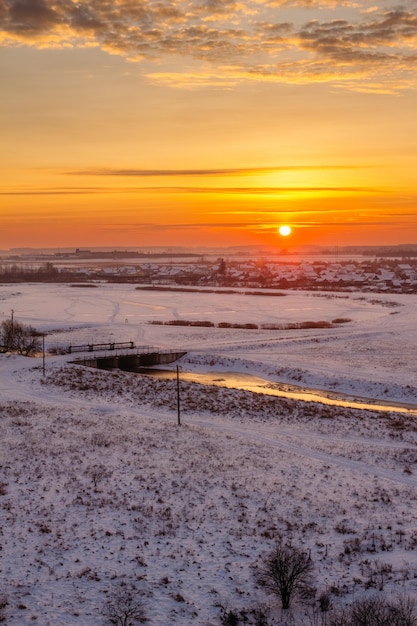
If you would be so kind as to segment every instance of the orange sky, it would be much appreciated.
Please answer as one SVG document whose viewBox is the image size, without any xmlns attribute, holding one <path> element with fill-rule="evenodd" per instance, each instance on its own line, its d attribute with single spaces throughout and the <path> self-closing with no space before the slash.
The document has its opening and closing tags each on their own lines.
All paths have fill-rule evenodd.
<svg viewBox="0 0 417 626">
<path fill-rule="evenodd" d="M 254 0 L 242 2 L 211 0 L 116 0 L 110 3 L 92 0 L 78 4 L 69 0 L 0 0 L 0 142 L 0 250 L 13 247 L 120 246 L 216 246 L 246 244 L 283 245 L 276 228 L 285 222 L 294 230 L 284 244 L 343 245 L 417 243 L 417 7 L 414 0 L 399 4 L 326 0 Z"/>
</svg>

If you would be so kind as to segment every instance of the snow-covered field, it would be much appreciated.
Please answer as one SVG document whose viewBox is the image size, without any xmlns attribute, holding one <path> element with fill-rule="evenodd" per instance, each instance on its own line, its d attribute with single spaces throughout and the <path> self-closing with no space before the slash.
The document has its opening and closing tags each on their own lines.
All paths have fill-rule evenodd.
<svg viewBox="0 0 417 626">
<path fill-rule="evenodd" d="M 368 594 L 406 594 L 417 597 L 417 429 L 414 414 L 364 411 L 273 397 L 235 389 L 181 382 L 181 427 L 177 426 L 176 383 L 122 372 L 103 372 L 69 364 L 69 356 L 46 356 L 46 376 L 42 377 L 42 360 L 0 354 L 1 503 L 1 589 L 8 626 L 37 623 L 43 626 L 105 625 L 104 607 L 122 583 L 135 586 L 151 625 L 220 624 L 221 607 L 252 609 L 256 604 L 270 605 L 270 624 L 312 624 L 314 599 L 296 604 L 289 615 L 282 615 L 277 601 L 256 585 L 252 567 L 281 538 L 312 552 L 316 597 L 328 590 L 336 607 Z M 267 380 L 341 392 L 354 396 L 417 406 L 416 365 L 416 296 L 287 292 L 285 297 L 137 291 L 132 285 L 99 285 L 95 288 L 43 285 L 0 285 L 0 321 L 11 316 L 46 333 L 46 349 L 80 343 L 132 341 L 144 345 L 188 350 L 180 363 L 182 371 L 251 373 Z M 265 324 L 334 320 L 340 318 L 352 320 L 326 329 L 270 331 L 152 325 L 149 321 L 192 320 Z"/>
</svg>

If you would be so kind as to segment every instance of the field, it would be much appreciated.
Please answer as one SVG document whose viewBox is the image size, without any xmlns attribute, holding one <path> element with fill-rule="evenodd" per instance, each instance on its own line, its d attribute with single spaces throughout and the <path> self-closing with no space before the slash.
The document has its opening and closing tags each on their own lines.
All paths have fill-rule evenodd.
<svg viewBox="0 0 417 626">
<path fill-rule="evenodd" d="M 42 359 L 0 354 L 1 477 L 0 482 L 3 612 L 8 626 L 38 623 L 44 626 L 106 625 L 105 607 L 121 587 L 134 588 L 150 624 L 161 626 L 195 624 L 204 626 L 220 624 L 222 612 L 266 608 L 270 624 L 325 624 L 325 615 L 315 614 L 319 594 L 328 594 L 334 607 L 342 607 L 368 595 L 417 597 L 417 430 L 416 345 L 415 296 L 287 292 L 285 297 L 137 291 L 133 286 L 103 284 L 93 288 L 46 285 L 0 286 L 0 321 L 10 315 L 46 333 L 46 375 L 42 376 Z M 69 344 L 132 340 L 135 344 L 188 350 L 179 364 L 183 372 L 243 372 L 278 382 L 414 407 L 410 412 L 358 410 L 251 393 L 245 390 L 181 381 L 181 426 L 177 425 L 176 383 L 135 374 L 94 370 L 71 364 L 69 355 L 51 356 L 49 351 Z M 295 601 L 291 611 L 281 612 L 279 602 L 258 585 L 253 571 L 280 539 L 309 552 L 314 565 L 313 589 L 309 598 Z M 328 328 L 280 330 L 212 328 L 149 324 L 177 320 L 207 320 L 217 323 L 278 324 L 348 320 Z"/>
</svg>

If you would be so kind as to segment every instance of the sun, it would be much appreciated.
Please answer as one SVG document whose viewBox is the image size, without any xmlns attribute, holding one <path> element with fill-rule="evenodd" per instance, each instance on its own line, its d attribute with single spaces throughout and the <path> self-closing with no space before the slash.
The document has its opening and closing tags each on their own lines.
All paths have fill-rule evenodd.
<svg viewBox="0 0 417 626">
<path fill-rule="evenodd" d="M 287 225 L 281 225 L 278 230 L 279 234 L 282 236 L 286 237 L 290 235 L 292 231 L 291 227 Z"/>
</svg>

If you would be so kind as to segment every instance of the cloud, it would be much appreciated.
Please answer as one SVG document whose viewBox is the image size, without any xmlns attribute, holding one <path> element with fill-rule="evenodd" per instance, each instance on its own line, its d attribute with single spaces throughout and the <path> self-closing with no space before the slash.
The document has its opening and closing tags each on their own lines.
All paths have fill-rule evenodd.
<svg viewBox="0 0 417 626">
<path fill-rule="evenodd" d="M 9 19 L 9 23 L 12 27 L 12 31 L 19 34 L 32 33 L 52 29 L 59 23 L 59 16 L 55 11 L 47 0 L 16 0 L 16 1 L 3 3 L 3 12 Z"/>
<path fill-rule="evenodd" d="M 273 187 L 184 187 L 176 186 L 174 187 L 145 187 L 138 189 L 142 191 L 155 191 L 160 193 L 201 194 L 223 194 L 266 195 L 272 195 L 294 193 L 292 194 L 313 193 L 326 193 L 324 194 L 334 193 L 338 194 L 343 193 L 381 193 L 381 189 L 375 189 L 349 186 L 345 187 L 326 187 L 328 186 L 318 187 L 313 186 Z"/>
<path fill-rule="evenodd" d="M 254 221 L 241 221 L 237 222 L 233 221 L 227 222 L 223 221 L 202 223 L 166 223 L 162 224 L 150 223 L 127 223 L 111 224 L 110 228 L 124 228 L 145 230 L 158 232 L 167 231 L 198 230 L 207 231 L 208 229 L 233 230 L 252 230 L 265 233 L 269 231 L 276 232 L 277 228 L 277 220 L 275 219 L 269 223 Z M 347 229 L 363 227 L 381 228 L 392 227 L 397 227 L 402 224 L 396 220 L 388 220 L 381 223 L 376 219 L 365 219 L 353 221 L 346 220 L 337 222 L 337 229 Z M 297 229 L 306 228 L 331 229 L 335 227 L 335 222 L 319 218 L 311 220 L 298 219 L 293 227 Z"/>
<path fill-rule="evenodd" d="M 210 177 L 214 176 L 218 177 L 259 175 L 277 172 L 294 171 L 338 170 L 355 169 L 361 169 L 361 165 L 324 165 L 295 165 L 234 168 L 185 169 L 123 169 L 101 168 L 93 168 L 85 170 L 78 170 L 65 172 L 66 175 L 74 176 L 127 177 L 177 177 L 181 176 L 192 177 Z"/>
<path fill-rule="evenodd" d="M 155 170 L 143 169 L 90 169 L 88 170 L 65 172 L 69 175 L 83 176 L 138 177 L 161 177 L 196 176 L 200 177 L 223 176 L 235 176 L 264 174 L 282 169 L 290 169 L 286 167 L 282 168 L 270 167 L 272 168 L 223 168 L 201 169 L 181 169 L 177 170 L 171 169 L 159 169 Z"/>
<path fill-rule="evenodd" d="M 358 6 L 357 2 L 349 0 L 266 0 L 265 4 L 270 7 L 288 7 L 310 9 L 324 8 L 349 7 L 356 7 Z M 255 0 L 262 4 L 264 0 Z"/>
<path fill-rule="evenodd" d="M 146 68 L 146 74 L 151 80 L 177 87 L 202 86 L 230 87 L 241 81 L 271 81 L 287 83 L 331 82 L 347 89 L 387 93 L 415 87 L 417 82 L 415 67 L 417 60 L 417 7 L 415 1 L 403 0 L 401 7 L 392 7 L 388 10 L 375 6 L 368 0 L 338 2 L 334 0 L 172 0 L 89 0 L 79 3 L 69 0 L 0 0 L 0 44 L 44 47 L 95 45 L 110 53 L 120 55 L 131 61 L 157 60 L 161 68 L 155 73 Z M 163 67 L 165 61 L 181 61 L 180 69 L 174 72 Z M 195 70 L 184 70 L 192 61 Z"/>
<path fill-rule="evenodd" d="M 178 231 L 201 231 L 206 234 L 210 230 L 222 230 L 220 231 L 231 230 L 235 231 L 242 230 L 263 230 L 265 227 L 257 222 L 248 221 L 242 222 L 210 222 L 204 223 L 200 222 L 192 223 L 170 223 L 166 222 L 162 224 L 156 223 L 137 223 L 127 222 L 113 223 L 100 227 L 103 229 L 108 229 L 112 231 L 116 229 L 134 231 L 133 230 L 154 232 L 158 234 L 163 232 Z M 276 231 L 276 221 L 274 227 Z"/>
<path fill-rule="evenodd" d="M 0 192 L 0 196 L 26 196 L 59 195 L 122 194 L 133 193 L 137 194 L 146 193 L 169 194 L 199 194 L 207 195 L 211 194 L 230 195 L 251 195 L 308 194 L 358 194 L 379 194 L 384 190 L 365 187 L 312 186 L 260 187 L 206 187 L 200 186 L 196 187 L 184 186 L 146 186 L 144 187 L 108 187 L 86 188 L 85 187 L 40 189 L 19 189 Z"/>
<path fill-rule="evenodd" d="M 362 64 L 389 61 L 401 58 L 406 63 L 415 63 L 417 50 L 415 46 L 417 42 L 417 14 L 398 9 L 386 12 L 375 19 L 355 24 L 341 19 L 323 23 L 314 20 L 305 25 L 299 32 L 300 45 L 305 48 L 334 61 L 352 64 L 356 62 Z M 398 52 L 399 45 L 404 51 L 401 56 Z M 409 54 L 404 53 L 407 48 L 414 50 Z"/>
</svg>

